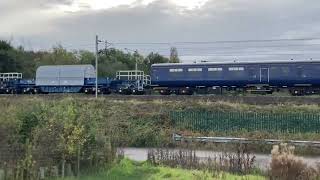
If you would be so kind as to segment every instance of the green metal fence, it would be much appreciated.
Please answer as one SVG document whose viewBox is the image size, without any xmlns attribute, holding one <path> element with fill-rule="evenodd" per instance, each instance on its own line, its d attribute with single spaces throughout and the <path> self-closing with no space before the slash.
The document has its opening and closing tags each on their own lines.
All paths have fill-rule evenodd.
<svg viewBox="0 0 320 180">
<path fill-rule="evenodd" d="M 236 131 L 240 130 L 255 131 L 279 132 L 288 133 L 299 133 L 313 132 L 320 133 L 320 114 L 294 113 L 274 113 L 238 112 L 231 112 L 209 111 L 173 111 L 168 114 L 170 118 L 178 129 L 186 129 L 196 131 Z"/>
</svg>

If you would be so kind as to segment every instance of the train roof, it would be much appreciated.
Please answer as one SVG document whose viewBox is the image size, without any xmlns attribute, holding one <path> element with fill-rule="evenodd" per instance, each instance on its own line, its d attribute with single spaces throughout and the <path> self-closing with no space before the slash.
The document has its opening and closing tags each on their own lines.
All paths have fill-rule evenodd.
<svg viewBox="0 0 320 180">
<path fill-rule="evenodd" d="M 276 60 L 272 61 L 271 60 L 267 61 L 223 61 L 209 62 L 191 63 L 167 63 L 153 64 L 152 67 L 172 66 L 179 65 L 229 65 L 246 64 L 275 64 L 290 63 L 294 64 L 295 63 L 320 63 L 320 60 L 284 60 L 278 61 L 280 60 Z"/>
<path fill-rule="evenodd" d="M 62 68 L 67 67 L 82 68 L 89 68 L 87 67 L 92 68 L 94 68 L 94 66 L 90 64 L 80 64 L 78 65 L 45 65 L 37 67 L 39 68 Z"/>
</svg>

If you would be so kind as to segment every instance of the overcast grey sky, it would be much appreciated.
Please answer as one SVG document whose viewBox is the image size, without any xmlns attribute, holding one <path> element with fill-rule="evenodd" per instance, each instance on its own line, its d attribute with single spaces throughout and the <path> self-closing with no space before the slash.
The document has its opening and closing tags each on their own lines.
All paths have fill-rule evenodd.
<svg viewBox="0 0 320 180">
<path fill-rule="evenodd" d="M 177 44 L 173 42 L 198 42 L 279 39 L 314 38 L 320 37 L 320 0 L 314 0 L 188 0 L 0 0 L 0 39 L 10 40 L 16 45 L 23 45 L 29 50 L 48 49 L 58 42 L 69 49 L 93 49 L 94 39 L 95 34 L 99 34 L 102 39 L 115 43 L 113 47 L 137 49 L 142 52 L 157 51 L 162 54 L 169 54 L 169 46 L 177 46 L 180 55 L 189 60 L 194 57 L 206 60 L 210 57 L 223 59 L 238 58 L 276 58 L 280 59 L 295 58 L 319 58 L 320 40 L 268 42 L 233 43 L 185 44 Z M 125 42 L 143 43 L 156 42 L 168 42 L 173 44 L 115 44 Z"/>
</svg>

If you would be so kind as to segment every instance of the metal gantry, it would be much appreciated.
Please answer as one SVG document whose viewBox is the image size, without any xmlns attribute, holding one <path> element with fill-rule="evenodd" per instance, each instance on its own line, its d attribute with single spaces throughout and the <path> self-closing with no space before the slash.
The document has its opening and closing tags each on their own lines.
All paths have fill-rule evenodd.
<svg viewBox="0 0 320 180">
<path fill-rule="evenodd" d="M 3 81 L 13 80 L 18 79 L 22 79 L 22 73 L 13 72 L 11 73 L 0 73 L 0 80 Z"/>
<path fill-rule="evenodd" d="M 145 75 L 143 71 L 135 70 L 133 71 L 118 71 L 116 75 L 116 78 L 119 80 L 135 81 L 138 89 L 139 91 L 143 91 L 144 89 L 144 87 L 149 86 L 151 83 L 151 79 L 149 75 Z"/>
</svg>

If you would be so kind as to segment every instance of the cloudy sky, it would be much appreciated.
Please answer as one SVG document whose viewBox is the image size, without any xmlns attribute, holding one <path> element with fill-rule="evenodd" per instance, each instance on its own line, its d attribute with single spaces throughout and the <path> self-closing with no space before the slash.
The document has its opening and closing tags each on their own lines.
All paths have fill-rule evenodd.
<svg viewBox="0 0 320 180">
<path fill-rule="evenodd" d="M 167 55 L 171 46 L 176 46 L 181 57 L 186 60 L 199 59 L 205 60 L 220 59 L 311 59 L 320 59 L 320 15 L 320 0 L 186 0 L 0 0 L 0 39 L 10 40 L 16 45 L 22 45 L 28 49 L 37 50 L 50 48 L 56 44 L 60 44 L 69 49 L 94 49 L 94 37 L 97 33 L 102 39 L 112 43 L 112 47 L 121 48 L 137 49 L 141 52 L 146 53 L 154 51 Z M 259 41 L 261 40 L 278 40 L 276 41 Z"/>
</svg>

